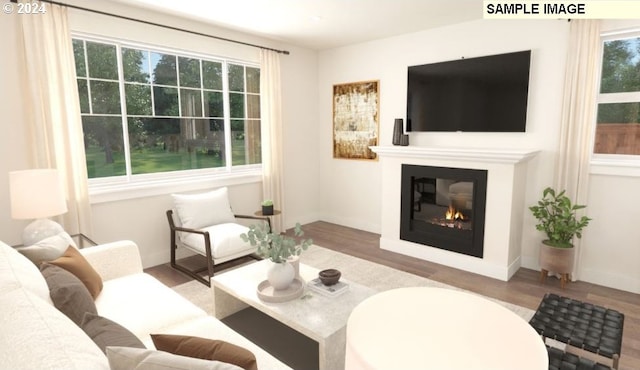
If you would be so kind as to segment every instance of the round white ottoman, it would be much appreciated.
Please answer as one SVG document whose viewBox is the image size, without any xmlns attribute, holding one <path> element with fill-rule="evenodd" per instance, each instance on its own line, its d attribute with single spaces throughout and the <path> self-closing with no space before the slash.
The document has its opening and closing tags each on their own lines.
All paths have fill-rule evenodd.
<svg viewBox="0 0 640 370">
<path fill-rule="evenodd" d="M 474 294 L 450 289 L 419 287 L 393 289 L 374 295 L 359 304 L 352 312 L 347 323 L 345 368 L 349 370 L 364 369 L 440 369 L 544 370 L 548 369 L 548 356 L 543 340 L 525 320 L 501 305 Z"/>
</svg>

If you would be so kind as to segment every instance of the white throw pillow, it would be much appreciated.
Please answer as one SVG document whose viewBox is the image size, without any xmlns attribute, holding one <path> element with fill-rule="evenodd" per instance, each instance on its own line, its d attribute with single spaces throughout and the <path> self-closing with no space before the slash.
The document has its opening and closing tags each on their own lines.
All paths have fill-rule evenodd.
<svg viewBox="0 0 640 370">
<path fill-rule="evenodd" d="M 21 253 L 37 265 L 43 262 L 46 262 L 54 260 L 62 256 L 69 246 L 73 246 L 77 248 L 76 244 L 68 233 L 63 231 L 55 235 L 46 238 L 30 246 L 26 246 L 15 248 Z"/>
<path fill-rule="evenodd" d="M 140 370 L 175 370 L 179 369 L 204 370 L 241 370 L 243 369 L 232 364 L 177 355 L 162 351 L 125 347 L 110 347 L 105 348 L 111 370 L 129 370 L 133 369 Z"/>
<path fill-rule="evenodd" d="M 11 247 L 0 241 L 0 294 L 18 289 L 24 289 L 39 297 L 46 302 L 53 306 L 50 296 L 49 288 L 45 279 L 40 272 L 37 266 L 24 256 Z"/>
<path fill-rule="evenodd" d="M 197 229 L 222 223 L 234 223 L 235 219 L 228 198 L 228 189 L 224 187 L 213 191 L 196 194 L 172 194 L 177 215 L 183 227 Z"/>
</svg>

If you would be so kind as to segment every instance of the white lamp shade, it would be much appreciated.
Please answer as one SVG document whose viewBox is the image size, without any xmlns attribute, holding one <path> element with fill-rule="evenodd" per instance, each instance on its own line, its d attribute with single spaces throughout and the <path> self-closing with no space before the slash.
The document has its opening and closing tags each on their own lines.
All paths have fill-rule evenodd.
<svg viewBox="0 0 640 370">
<path fill-rule="evenodd" d="M 36 169 L 32 170 L 14 171 L 9 173 L 12 218 L 17 219 L 32 219 L 45 218 L 62 214 L 67 212 L 67 207 L 62 185 L 58 171 L 55 169 Z"/>
</svg>

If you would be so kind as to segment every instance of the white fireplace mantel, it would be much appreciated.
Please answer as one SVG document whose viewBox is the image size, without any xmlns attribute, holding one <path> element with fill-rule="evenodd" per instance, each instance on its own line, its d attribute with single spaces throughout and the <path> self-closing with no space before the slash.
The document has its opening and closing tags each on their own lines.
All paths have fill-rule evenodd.
<svg viewBox="0 0 640 370">
<path fill-rule="evenodd" d="M 421 158 L 426 159 L 442 159 L 456 161 L 470 161 L 494 163 L 514 164 L 526 161 L 534 157 L 540 151 L 527 149 L 506 149 L 484 148 L 454 148 L 432 147 L 402 146 L 372 146 L 370 149 L 382 157 Z"/>
<path fill-rule="evenodd" d="M 370 148 L 380 156 L 382 209 L 380 248 L 506 281 L 515 273 L 520 266 L 522 229 L 525 207 L 526 176 L 528 164 L 540 151 L 528 149 L 476 148 L 455 148 L 411 146 L 374 146 Z M 409 165 L 476 169 L 488 171 L 484 235 L 484 245 L 483 256 L 478 258 L 400 239 L 401 189 L 402 168 L 404 164 Z"/>
</svg>

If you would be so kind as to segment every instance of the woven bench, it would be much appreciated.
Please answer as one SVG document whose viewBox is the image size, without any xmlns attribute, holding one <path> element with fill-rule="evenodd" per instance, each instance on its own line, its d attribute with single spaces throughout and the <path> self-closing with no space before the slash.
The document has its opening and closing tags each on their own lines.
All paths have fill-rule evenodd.
<svg viewBox="0 0 640 370">
<path fill-rule="evenodd" d="M 621 351 L 624 320 L 624 315 L 618 311 L 549 293 L 544 297 L 530 322 L 534 329 L 545 338 L 550 338 L 574 347 L 611 359 L 613 364 L 613 368 L 617 369 Z M 558 360 L 558 353 L 550 350 L 550 369 L 552 355 Z M 585 369 L 601 369 L 598 367 L 587 367 L 585 362 Z M 592 366 L 605 366 L 600 364 L 592 364 Z M 568 356 L 565 360 L 569 360 L 572 356 Z"/>
<path fill-rule="evenodd" d="M 555 347 L 547 346 L 547 349 L 549 357 L 549 370 L 609 370 L 612 368 L 605 365 L 591 360 L 580 357 L 574 354 L 565 352 Z"/>
</svg>

